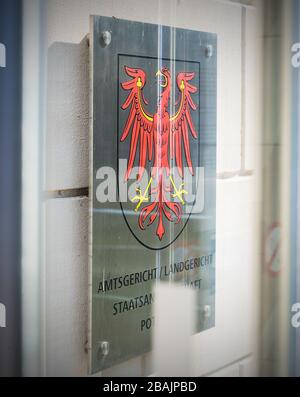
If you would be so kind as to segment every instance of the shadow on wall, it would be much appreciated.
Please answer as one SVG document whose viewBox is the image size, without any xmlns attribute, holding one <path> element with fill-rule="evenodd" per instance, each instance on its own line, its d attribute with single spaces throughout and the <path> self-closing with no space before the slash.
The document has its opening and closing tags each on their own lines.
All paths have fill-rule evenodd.
<svg viewBox="0 0 300 397">
<path fill-rule="evenodd" d="M 67 43 L 53 43 L 48 50 L 47 103 L 46 163 L 46 190 L 58 190 L 83 188 L 88 186 L 88 174 L 89 120 L 89 53 L 88 42 L 85 37 L 79 44 Z"/>
<path fill-rule="evenodd" d="M 45 249 L 46 267 L 46 314 L 46 376 L 86 376 L 88 369 L 87 340 L 88 304 L 88 198 L 73 194 L 73 190 L 88 186 L 89 98 L 89 49 L 85 38 L 79 44 L 61 43 L 53 43 L 48 50 L 47 79 L 47 123 L 45 148 L 46 162 L 45 186 L 46 192 L 45 215 L 46 245 Z M 62 191 L 71 192 L 71 195 L 62 196 Z"/>
</svg>

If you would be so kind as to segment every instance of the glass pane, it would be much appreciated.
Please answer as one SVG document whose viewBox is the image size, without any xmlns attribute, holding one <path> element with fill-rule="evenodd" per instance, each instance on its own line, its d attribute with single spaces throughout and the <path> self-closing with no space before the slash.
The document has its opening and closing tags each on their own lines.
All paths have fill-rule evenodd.
<svg viewBox="0 0 300 397">
<path fill-rule="evenodd" d="M 214 326 L 215 290 L 215 220 L 216 198 L 216 86 L 217 38 L 214 34 L 102 17 L 93 17 L 91 43 L 93 102 L 93 152 L 92 248 L 92 372 L 96 371 L 149 351 L 151 347 L 151 336 L 155 319 L 153 315 L 154 285 L 162 280 L 191 286 L 197 291 L 196 318 L 196 334 Z M 125 333 L 120 334 L 120 329 L 126 329 Z"/>
</svg>

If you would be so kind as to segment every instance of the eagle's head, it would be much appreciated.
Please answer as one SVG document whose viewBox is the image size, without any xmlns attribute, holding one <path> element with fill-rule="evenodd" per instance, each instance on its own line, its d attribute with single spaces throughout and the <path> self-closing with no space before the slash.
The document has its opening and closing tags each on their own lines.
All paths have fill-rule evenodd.
<svg viewBox="0 0 300 397">
<path fill-rule="evenodd" d="M 170 72 L 167 68 L 163 67 L 162 69 L 157 71 L 156 76 L 158 80 L 158 84 L 159 84 L 161 88 L 166 89 L 166 88 L 171 86 L 171 77 Z"/>
</svg>

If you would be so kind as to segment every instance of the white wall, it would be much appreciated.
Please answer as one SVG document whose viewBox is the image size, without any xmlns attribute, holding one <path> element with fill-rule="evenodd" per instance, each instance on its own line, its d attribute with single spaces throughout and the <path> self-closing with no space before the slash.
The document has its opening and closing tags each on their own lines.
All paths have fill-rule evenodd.
<svg viewBox="0 0 300 397">
<path fill-rule="evenodd" d="M 169 24 L 184 28 L 218 33 L 217 165 L 218 175 L 217 186 L 216 328 L 192 337 L 197 359 L 194 365 L 195 375 L 218 374 L 227 376 L 244 376 L 255 373 L 256 323 L 255 317 L 258 301 L 257 287 L 258 251 L 258 158 L 259 105 L 255 88 L 258 81 L 257 68 L 259 57 L 259 41 L 260 13 L 258 7 L 243 7 L 237 2 L 218 0 L 139 0 L 47 0 L 47 95 L 46 172 L 45 188 L 47 197 L 45 204 L 46 229 L 45 244 L 46 255 L 45 352 L 45 374 L 49 376 L 65 375 L 82 376 L 87 375 L 87 343 L 88 201 L 84 188 L 88 188 L 88 126 L 89 122 L 88 105 L 88 49 L 85 37 L 89 31 L 89 15 L 95 14 L 147 22 Z M 147 354 L 103 372 L 102 375 L 149 375 L 152 371 L 151 354 Z M 252 172 L 244 172 L 243 165 Z"/>
</svg>

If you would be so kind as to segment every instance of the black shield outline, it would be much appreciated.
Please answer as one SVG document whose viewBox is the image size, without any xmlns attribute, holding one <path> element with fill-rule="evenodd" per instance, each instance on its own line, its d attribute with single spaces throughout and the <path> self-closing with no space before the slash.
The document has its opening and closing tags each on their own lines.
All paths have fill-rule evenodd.
<svg viewBox="0 0 300 397">
<path fill-rule="evenodd" d="M 119 173 L 119 149 L 120 141 L 119 137 L 120 131 L 119 115 L 120 97 L 120 82 L 119 75 L 118 73 L 117 86 L 117 133 L 118 131 L 117 147 L 117 195 L 123 217 L 127 226 L 131 233 L 134 237 L 141 245 L 150 250 L 155 251 L 161 251 L 170 247 L 180 236 L 186 227 L 190 219 L 196 200 L 196 198 L 191 206 L 191 210 L 188 216 L 186 221 L 182 227 L 179 233 L 167 244 L 163 246 L 158 248 L 150 246 L 146 244 L 135 234 L 130 225 L 125 215 L 122 203 L 119 199 L 119 180 L 120 182 Z M 199 96 L 199 106 L 198 110 L 199 114 L 199 139 L 198 146 L 199 144 L 198 155 L 198 167 L 200 167 L 200 119 L 201 115 L 200 114 L 200 81 L 201 65 L 200 61 L 193 61 L 178 59 L 162 57 L 160 58 L 148 56 L 141 56 L 133 54 L 124 54 L 118 53 L 118 72 L 120 69 L 120 57 L 123 56 L 137 58 L 150 59 L 173 62 L 187 62 L 191 63 L 198 64 L 199 70 L 199 84 L 198 88 Z M 196 187 L 198 190 L 199 183 L 199 175 L 196 183 Z"/>
</svg>

